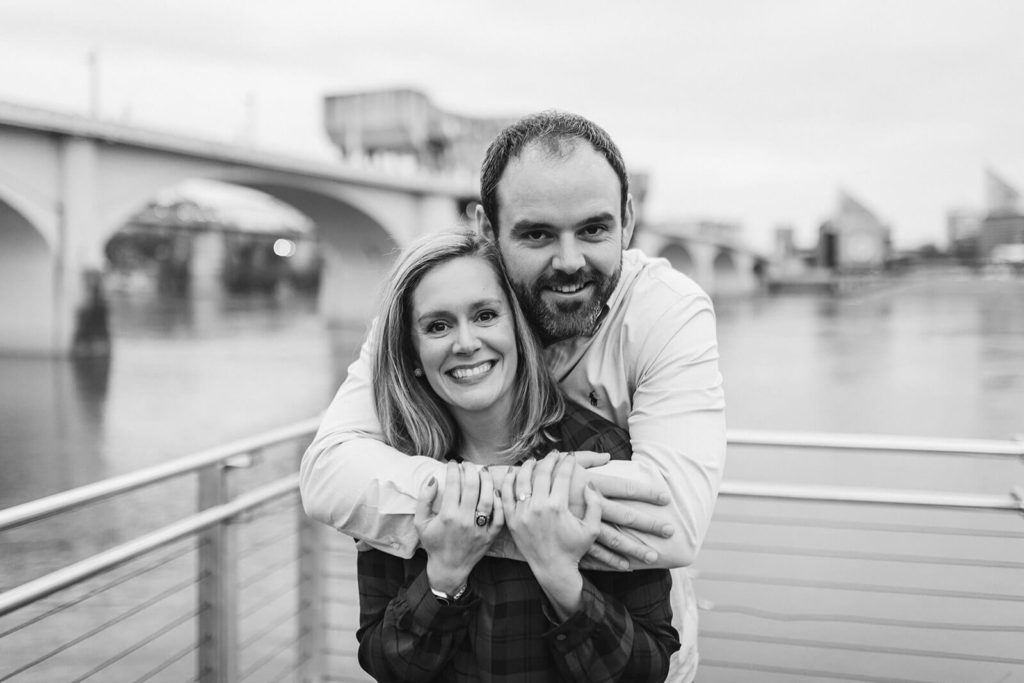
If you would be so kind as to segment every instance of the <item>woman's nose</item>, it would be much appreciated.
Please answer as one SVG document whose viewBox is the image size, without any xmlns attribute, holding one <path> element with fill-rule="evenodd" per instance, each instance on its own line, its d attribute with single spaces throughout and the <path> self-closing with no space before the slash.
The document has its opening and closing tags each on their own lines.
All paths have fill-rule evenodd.
<svg viewBox="0 0 1024 683">
<path fill-rule="evenodd" d="M 479 339 L 473 332 L 471 326 L 464 325 L 459 328 L 452 351 L 458 354 L 469 354 L 474 352 L 481 347 Z"/>
</svg>

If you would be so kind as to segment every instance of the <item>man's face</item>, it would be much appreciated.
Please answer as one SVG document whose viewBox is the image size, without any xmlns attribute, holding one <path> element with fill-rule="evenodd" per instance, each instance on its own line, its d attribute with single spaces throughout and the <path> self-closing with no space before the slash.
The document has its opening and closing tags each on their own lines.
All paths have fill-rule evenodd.
<svg viewBox="0 0 1024 683">
<path fill-rule="evenodd" d="M 588 143 L 580 142 L 565 155 L 553 155 L 543 148 L 532 144 L 508 164 L 497 187 L 498 209 L 498 246 L 517 297 L 531 323 L 546 344 L 590 332 L 618 281 L 621 269 L 622 251 L 633 231 L 633 214 L 631 198 L 627 203 L 625 225 L 622 219 L 620 182 L 607 160 Z M 479 208 L 478 220 L 485 235 L 493 239 L 496 233 Z"/>
</svg>

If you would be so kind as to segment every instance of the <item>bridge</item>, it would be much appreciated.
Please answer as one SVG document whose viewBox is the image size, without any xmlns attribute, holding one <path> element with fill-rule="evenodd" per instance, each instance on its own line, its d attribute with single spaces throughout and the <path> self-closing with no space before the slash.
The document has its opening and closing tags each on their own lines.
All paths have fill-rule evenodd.
<svg viewBox="0 0 1024 683">
<path fill-rule="evenodd" d="M 0 352 L 62 355 L 71 352 L 76 335 L 81 333 L 82 312 L 95 303 L 97 274 L 103 269 L 103 244 L 137 211 L 159 191 L 189 179 L 209 179 L 260 190 L 291 205 L 311 218 L 319 230 L 325 264 L 320 309 L 331 320 L 366 319 L 373 297 L 342 296 L 344 292 L 365 290 L 367 282 L 378 282 L 395 248 L 424 232 L 449 228 L 459 221 L 459 204 L 476 196 L 475 179 L 433 175 L 398 177 L 376 170 L 293 158 L 262 151 L 141 129 L 59 113 L 0 103 L 0 264 Z"/>
<path fill-rule="evenodd" d="M 104 245 L 125 222 L 161 190 L 191 179 L 208 179 L 262 191 L 298 209 L 312 220 L 318 231 L 324 263 L 319 308 L 325 318 L 336 323 L 364 323 L 375 304 L 374 296 L 350 296 L 381 280 L 395 249 L 422 233 L 454 227 L 464 216 L 463 208 L 477 197 L 476 177 L 431 173 L 400 176 L 381 169 L 311 160 L 0 102 L 0 327 L 0 353 L 62 356 L 74 352 L 83 339 L 88 342 L 91 314 L 104 307 L 100 276 L 104 267 Z M 679 269 L 689 273 L 713 295 L 748 291 L 757 286 L 756 257 L 730 241 L 699 234 L 671 234 L 641 229 L 634 243 L 651 255 L 664 255 Z"/>
</svg>

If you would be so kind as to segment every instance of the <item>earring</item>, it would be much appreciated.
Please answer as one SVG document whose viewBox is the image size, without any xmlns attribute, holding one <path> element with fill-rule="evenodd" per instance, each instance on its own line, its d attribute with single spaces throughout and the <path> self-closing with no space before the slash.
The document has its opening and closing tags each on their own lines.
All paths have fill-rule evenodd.
<svg viewBox="0 0 1024 683">
<path fill-rule="evenodd" d="M 414 368 L 414 375 L 417 377 L 423 377 L 424 374 L 422 369 L 418 367 Z"/>
</svg>

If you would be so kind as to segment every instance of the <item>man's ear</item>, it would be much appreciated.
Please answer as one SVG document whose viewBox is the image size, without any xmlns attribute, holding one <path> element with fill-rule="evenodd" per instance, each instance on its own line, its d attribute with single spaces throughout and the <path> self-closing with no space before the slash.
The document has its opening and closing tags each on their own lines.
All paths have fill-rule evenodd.
<svg viewBox="0 0 1024 683">
<path fill-rule="evenodd" d="M 482 204 L 477 204 L 475 210 L 475 218 L 478 232 L 485 237 L 492 241 L 497 239 L 494 229 L 484 210 Z"/>
<path fill-rule="evenodd" d="M 635 226 L 635 214 L 633 204 L 633 198 L 631 194 L 627 194 L 627 198 L 623 220 L 622 248 L 625 249 L 629 247 L 633 234 Z"/>
</svg>

